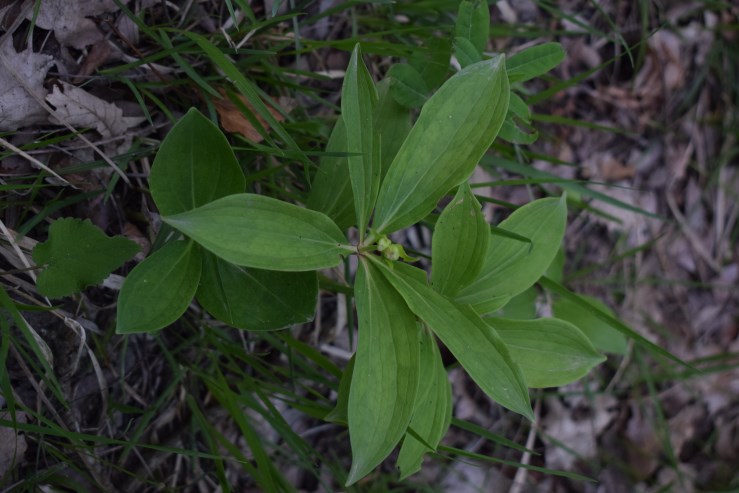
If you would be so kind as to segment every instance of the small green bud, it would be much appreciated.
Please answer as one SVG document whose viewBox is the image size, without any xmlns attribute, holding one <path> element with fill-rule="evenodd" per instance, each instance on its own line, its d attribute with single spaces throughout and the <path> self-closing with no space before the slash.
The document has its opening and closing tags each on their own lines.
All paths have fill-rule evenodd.
<svg viewBox="0 0 739 493">
<path fill-rule="evenodd" d="M 384 252 L 387 248 L 391 246 L 392 244 L 391 240 L 386 236 L 383 235 L 377 242 L 377 250 L 381 252 Z"/>
<path fill-rule="evenodd" d="M 393 261 L 400 259 L 402 247 L 400 245 L 392 244 L 386 248 L 383 252 L 383 256 L 387 259 Z"/>
</svg>

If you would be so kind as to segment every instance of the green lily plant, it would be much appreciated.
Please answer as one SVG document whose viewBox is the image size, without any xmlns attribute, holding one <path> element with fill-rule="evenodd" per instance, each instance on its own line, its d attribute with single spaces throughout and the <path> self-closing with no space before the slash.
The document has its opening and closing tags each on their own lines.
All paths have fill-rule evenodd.
<svg viewBox="0 0 739 493">
<path fill-rule="evenodd" d="M 245 192 L 245 178 L 225 137 L 213 123 L 193 108 L 177 123 L 160 146 L 149 180 L 151 194 L 162 216 L 167 239 L 160 248 L 132 270 L 123 285 L 118 302 L 117 331 L 122 334 L 160 330 L 180 318 L 194 297 L 212 317 L 245 330 L 273 330 L 312 319 L 318 293 L 317 270 L 336 268 L 353 255 L 359 259 L 353 288 L 358 318 L 358 347 L 342 379 L 337 407 L 326 418 L 348 424 L 353 457 L 347 485 L 365 477 L 402 442 L 397 462 L 402 478 L 419 470 L 424 454 L 435 449 L 450 425 L 451 391 L 437 342 L 443 343 L 482 390 L 502 406 L 533 419 L 528 388 L 563 385 L 580 378 L 605 359 L 588 337 L 574 324 L 555 318 L 515 320 L 499 316 L 510 301 L 531 289 L 556 257 L 565 231 L 567 211 L 565 197 L 542 198 L 519 208 L 492 230 L 467 180 L 498 134 L 515 141 L 518 129 L 514 116 L 529 114 L 525 104 L 511 90 L 511 84 L 551 69 L 551 62 L 541 64 L 541 47 L 507 60 L 502 54 L 468 63 L 426 100 L 420 87 L 424 76 L 408 64 L 377 85 L 372 79 L 356 46 L 343 83 L 341 113 L 314 181 L 306 208 L 263 195 Z M 423 221 L 434 223 L 431 278 L 388 235 Z M 437 218 L 434 213 L 441 199 L 452 193 L 452 199 Z M 345 232 L 355 225 L 359 240 L 350 243 Z M 415 124 L 410 125 L 411 107 L 422 106 Z M 546 54 L 562 52 L 558 45 L 549 45 Z"/>
</svg>

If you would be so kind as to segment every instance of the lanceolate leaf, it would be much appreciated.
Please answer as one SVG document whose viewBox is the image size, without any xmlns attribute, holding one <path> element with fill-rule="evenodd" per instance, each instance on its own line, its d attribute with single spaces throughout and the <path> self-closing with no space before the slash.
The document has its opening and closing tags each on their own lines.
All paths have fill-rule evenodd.
<svg viewBox="0 0 739 493">
<path fill-rule="evenodd" d="M 626 354 L 628 346 L 626 337 L 587 309 L 569 299 L 561 298 L 555 301 L 553 305 L 554 315 L 575 325 L 587 336 L 595 347 L 603 351 L 624 355 Z M 580 295 L 581 300 L 592 305 L 595 309 L 612 317 L 614 312 L 600 300 L 588 296 Z"/>
<path fill-rule="evenodd" d="M 337 393 L 337 401 L 335 407 L 323 418 L 327 421 L 337 423 L 344 425 L 348 425 L 348 406 L 349 396 L 354 367 L 356 359 L 356 352 L 350 359 L 344 369 L 339 382 L 339 387 Z"/>
<path fill-rule="evenodd" d="M 447 36 L 428 39 L 425 47 L 414 51 L 414 53 L 409 60 L 409 64 L 417 70 L 425 82 L 427 88 L 434 89 L 438 87 L 443 81 L 450 67 L 451 49 L 451 42 Z"/>
<path fill-rule="evenodd" d="M 364 235 L 379 189 L 381 169 L 376 136 L 373 126 L 373 116 L 377 95 L 373 81 L 362 60 L 359 43 L 354 48 L 346 73 L 342 90 L 342 115 L 346 128 L 349 173 L 353 192 L 355 209 L 360 236 Z"/>
<path fill-rule="evenodd" d="M 375 229 L 382 234 L 391 232 L 413 224 L 420 220 L 433 210 L 437 203 L 450 189 L 466 180 L 470 176 L 479 160 L 491 144 L 504 120 L 508 108 L 509 90 L 503 55 L 499 55 L 492 59 L 469 66 L 451 77 L 424 105 L 417 121 L 396 156 L 385 178 L 378 197 L 374 223 Z"/>
<path fill-rule="evenodd" d="M 314 316 L 318 292 L 316 272 L 283 272 L 248 268 L 235 265 L 217 257 L 208 251 L 203 256 L 203 269 L 196 298 L 205 309 L 217 319 L 237 328 L 249 330 L 269 330 L 278 329 L 294 324 L 310 321 Z"/>
<path fill-rule="evenodd" d="M 244 191 L 245 179 L 231 148 L 223 133 L 209 120 L 198 111 L 193 108 L 175 124 L 163 141 L 156 155 L 149 178 L 149 183 L 152 196 L 162 215 L 173 215 L 199 207 L 219 198 Z"/>
<path fill-rule="evenodd" d="M 177 320 L 186 310 L 196 292 L 201 272 L 201 254 L 197 246 L 190 241 L 171 241 L 165 245 L 134 268 L 124 282 L 118 300 L 116 332 L 120 334 L 126 333 L 149 332 L 163 328 Z"/>
<path fill-rule="evenodd" d="M 71 295 L 90 285 L 97 284 L 126 261 L 135 255 L 139 248 L 135 243 L 121 236 L 110 238 L 90 221 L 73 218 L 60 218 L 53 222 L 49 230 L 49 237 L 46 242 L 37 244 L 33 251 L 34 262 L 39 266 L 45 266 L 44 270 L 38 275 L 37 288 L 42 295 L 55 298 Z"/>
<path fill-rule="evenodd" d="M 490 21 L 488 2 L 484 0 L 463 0 L 460 4 L 458 11 L 458 15 L 455 27 L 455 33 L 456 37 L 467 39 L 474 48 L 480 53 L 485 50 L 489 35 Z"/>
<path fill-rule="evenodd" d="M 559 43 L 545 43 L 527 49 L 515 55 L 510 58 L 507 65 L 508 77 L 511 82 L 522 82 L 544 74 L 558 65 L 564 59 L 565 53 Z"/>
<path fill-rule="evenodd" d="M 401 63 L 393 65 L 388 71 L 387 75 L 390 81 L 391 87 L 390 92 L 395 101 L 402 106 L 409 109 L 421 107 L 426 100 L 426 94 L 428 91 L 426 84 L 421 75 L 415 68 L 410 65 Z"/>
<path fill-rule="evenodd" d="M 164 221 L 185 234 L 216 255 L 236 265 L 280 271 L 303 271 L 334 267 L 340 263 L 341 255 L 352 251 L 352 247 L 345 244 L 345 238 L 335 223 L 324 214 L 268 197 L 254 194 L 238 194 L 219 199 L 204 206 L 175 216 L 163 217 Z"/>
<path fill-rule="evenodd" d="M 354 209 L 353 194 L 350 181 L 347 156 L 326 155 L 321 157 L 320 164 L 313 181 L 309 197 L 306 204 L 308 208 L 324 213 L 338 225 L 340 229 L 345 230 L 354 224 L 356 218 Z M 325 150 L 326 154 L 346 153 L 346 128 L 342 118 L 339 118 L 334 126 Z"/>
<path fill-rule="evenodd" d="M 595 366 L 604 361 L 605 357 L 598 353 L 585 335 L 575 326 L 562 320 L 550 318 L 531 320 L 515 320 L 490 318 L 485 321 L 495 329 L 505 343 L 515 361 L 519 364 L 529 387 L 536 388 L 559 386 L 573 382 L 584 376 Z"/>
<path fill-rule="evenodd" d="M 352 484 L 366 475 L 387 457 L 403 436 L 410 421 L 415 402 L 419 379 L 420 352 L 419 345 L 419 327 L 414 315 L 392 286 L 368 261 L 361 261 L 354 286 L 359 324 L 359 338 L 348 403 L 348 421 L 353 460 L 347 483 Z"/>
<path fill-rule="evenodd" d="M 455 55 L 461 67 L 463 68 L 479 62 L 484 59 L 481 54 L 467 38 L 461 37 L 455 37 L 454 42 L 454 47 Z"/>
<path fill-rule="evenodd" d="M 411 310 L 439 337 L 481 389 L 500 404 L 529 418 L 533 418 L 528 393 L 523 375 L 500 338 L 470 307 L 452 301 L 418 280 L 411 272 L 419 270 L 406 264 L 395 263 L 390 268 L 383 262 L 373 257 L 369 257 L 406 301 Z"/>
<path fill-rule="evenodd" d="M 448 430 L 451 420 L 452 405 L 451 398 L 451 388 L 436 341 L 428 331 L 424 329 L 422 333 L 421 344 L 420 385 L 414 407 L 413 415 L 409 427 L 419 436 L 423 438 L 426 444 L 430 445 L 435 448 L 431 451 L 426 445 L 407 433 L 403 441 L 397 462 L 402 480 L 418 471 L 421 467 L 424 454 L 434 450 Z"/>
<path fill-rule="evenodd" d="M 532 243 L 526 243 L 514 239 L 497 236 L 491 238 L 481 272 L 473 282 L 459 292 L 457 299 L 460 303 L 471 304 L 478 313 L 489 313 L 501 307 L 501 299 L 505 301 L 532 286 L 546 270 L 556 255 L 564 234 L 566 223 L 566 204 L 565 197 L 536 200 L 518 209 L 507 219 L 500 224 L 500 228 L 530 239 Z"/>
<path fill-rule="evenodd" d="M 472 193 L 469 184 L 465 182 L 459 188 L 453 200 L 449 203 L 440 216 L 435 226 L 432 241 L 432 250 L 433 266 L 431 278 L 432 286 L 441 293 L 448 296 L 453 296 L 462 288 L 474 280 L 482 267 L 490 236 L 490 230 L 482 213 L 480 204 Z"/>
<path fill-rule="evenodd" d="M 380 139 L 381 155 L 381 175 L 384 177 L 398 151 L 411 129 L 410 111 L 397 103 L 391 94 L 390 80 L 386 78 L 377 85 L 379 99 L 375 109 L 374 120 L 375 129 Z"/>
</svg>

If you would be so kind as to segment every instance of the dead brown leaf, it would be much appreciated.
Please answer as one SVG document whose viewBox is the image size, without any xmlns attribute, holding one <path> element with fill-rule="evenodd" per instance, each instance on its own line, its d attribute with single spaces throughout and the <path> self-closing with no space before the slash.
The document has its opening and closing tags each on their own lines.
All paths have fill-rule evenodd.
<svg viewBox="0 0 739 493">
<path fill-rule="evenodd" d="M 240 134 L 250 141 L 257 143 L 263 141 L 263 138 L 239 108 L 226 96 L 224 91 L 220 91 L 224 98 L 214 101 L 216 109 L 218 113 L 221 125 L 225 131 Z M 267 122 L 257 113 L 253 106 L 245 97 L 238 95 L 238 97 L 253 113 L 258 121 L 265 129 L 269 128 Z M 274 118 L 279 122 L 284 120 L 283 115 L 267 104 L 268 109 Z"/>
</svg>

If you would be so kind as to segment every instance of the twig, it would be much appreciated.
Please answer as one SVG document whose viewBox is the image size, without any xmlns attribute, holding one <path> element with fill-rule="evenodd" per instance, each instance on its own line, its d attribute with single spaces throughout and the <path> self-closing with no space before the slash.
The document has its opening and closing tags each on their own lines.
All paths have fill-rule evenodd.
<svg viewBox="0 0 739 493">
<path fill-rule="evenodd" d="M 527 438 L 525 447 L 530 450 L 533 448 L 537 430 L 536 422 L 540 416 L 541 404 L 541 394 L 539 391 L 536 398 L 534 412 L 535 416 L 535 420 L 531 425 Z M 521 467 L 517 471 L 510 489 L 508 493 L 521 493 L 524 487 L 528 473 L 528 469 Z M 525 451 L 522 456 L 520 463 L 527 466 L 530 463 L 531 455 L 530 451 Z"/>
</svg>

